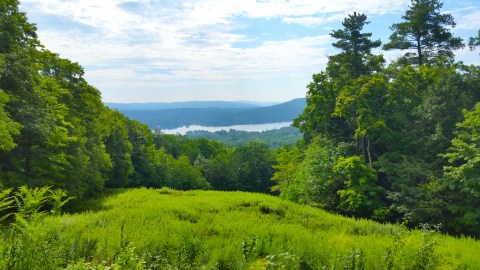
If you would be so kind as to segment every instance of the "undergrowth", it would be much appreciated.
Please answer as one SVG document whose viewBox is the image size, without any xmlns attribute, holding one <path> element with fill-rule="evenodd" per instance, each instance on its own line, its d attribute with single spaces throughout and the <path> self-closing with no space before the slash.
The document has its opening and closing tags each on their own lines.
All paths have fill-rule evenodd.
<svg viewBox="0 0 480 270">
<path fill-rule="evenodd" d="M 237 192 L 193 191 L 183 192 L 167 189 L 151 189 L 117 190 L 105 198 L 97 210 L 60 215 L 60 209 L 69 199 L 65 193 L 48 189 L 30 189 L 23 187 L 17 191 L 5 190 L 0 192 L 0 209 L 4 224 L 0 238 L 0 269 L 67 269 L 71 270 L 96 269 L 338 269 L 346 270 L 377 269 L 480 269 L 480 259 L 477 254 L 480 249 L 480 243 L 470 238 L 455 238 L 442 235 L 433 227 L 425 226 L 418 230 L 408 230 L 401 226 L 380 224 L 367 220 L 356 220 L 330 214 L 318 209 L 289 202 L 267 195 Z"/>
</svg>

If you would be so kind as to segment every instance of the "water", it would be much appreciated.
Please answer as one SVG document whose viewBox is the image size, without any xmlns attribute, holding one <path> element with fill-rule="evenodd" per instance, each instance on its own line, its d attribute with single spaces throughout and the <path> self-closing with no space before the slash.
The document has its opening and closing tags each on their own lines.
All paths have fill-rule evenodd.
<svg viewBox="0 0 480 270">
<path fill-rule="evenodd" d="M 258 132 L 269 130 L 277 129 L 290 126 L 292 122 L 280 122 L 278 123 L 255 124 L 247 125 L 238 125 L 218 127 L 204 126 L 197 125 L 185 126 L 173 129 L 168 129 L 162 130 L 163 133 L 170 134 L 179 134 L 184 135 L 190 131 L 205 131 L 214 132 L 223 130 L 228 131 L 232 129 L 235 130 L 253 132 L 257 131 Z"/>
</svg>

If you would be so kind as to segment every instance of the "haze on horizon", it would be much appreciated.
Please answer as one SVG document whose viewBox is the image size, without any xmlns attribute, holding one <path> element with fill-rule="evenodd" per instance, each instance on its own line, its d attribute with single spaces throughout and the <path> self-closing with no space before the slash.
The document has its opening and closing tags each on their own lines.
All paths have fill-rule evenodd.
<svg viewBox="0 0 480 270">
<path fill-rule="evenodd" d="M 312 0 L 168 0 L 164 1 L 148 0 L 91 0 L 73 1 L 51 0 L 22 0 L 21 10 L 27 13 L 30 21 L 37 24 L 39 38 L 46 48 L 82 65 L 85 69 L 87 81 L 102 91 L 103 102 L 128 103 L 225 100 L 230 101 L 258 101 L 279 102 L 305 97 L 306 85 L 311 81 L 311 75 L 324 69 L 329 55 L 337 53 L 331 46 L 333 40 L 329 35 L 333 29 L 342 28 L 341 23 L 346 15 L 354 11 L 366 13 L 371 22 L 364 30 L 373 33 L 372 39 L 388 40 L 391 25 L 401 21 L 401 17 L 410 4 L 410 0 L 344 0 L 334 1 Z M 467 41 L 470 36 L 475 36 L 480 26 L 480 2 L 476 0 L 457 1 L 445 0 L 442 12 L 453 14 L 457 25 L 451 32 Z M 479 50 L 472 52 L 467 48 L 455 52 L 457 59 L 467 64 L 480 65 Z M 398 51 L 381 52 L 390 61 L 403 53 Z"/>
</svg>

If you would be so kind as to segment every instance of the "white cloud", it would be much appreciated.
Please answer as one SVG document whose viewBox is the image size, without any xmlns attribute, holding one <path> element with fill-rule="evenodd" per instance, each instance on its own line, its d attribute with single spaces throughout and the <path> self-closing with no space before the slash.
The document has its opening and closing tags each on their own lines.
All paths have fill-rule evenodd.
<svg viewBox="0 0 480 270">
<path fill-rule="evenodd" d="M 247 31 L 236 32 L 244 26 L 241 20 L 277 18 L 285 24 L 320 27 L 332 21 L 341 21 L 345 15 L 354 11 L 366 13 L 370 16 L 403 13 L 411 0 L 343 0 L 339 1 L 315 0 L 162 0 L 22 0 L 22 7 L 28 14 L 32 13 L 48 22 L 49 18 L 59 18 L 67 24 L 63 27 L 39 24 L 38 33 L 41 41 L 49 49 L 84 66 L 88 79 L 106 93 L 128 88 L 158 89 L 164 87 L 185 87 L 189 84 L 229 85 L 233 88 L 244 89 L 239 86 L 246 82 L 261 85 L 260 80 L 280 81 L 288 77 L 300 77 L 307 79 L 298 84 L 302 92 L 312 73 L 321 70 L 326 64 L 327 49 L 331 41 L 326 32 L 312 32 L 303 36 L 269 40 L 249 35 Z M 471 15 L 469 27 L 480 25 L 478 18 Z M 243 49 L 239 44 L 254 44 Z M 285 26 L 279 22 L 277 27 Z M 78 26 L 85 25 L 87 30 Z"/>
<path fill-rule="evenodd" d="M 473 12 L 457 16 L 457 24 L 455 28 L 457 30 L 479 30 L 480 28 L 480 11 L 473 9 L 475 11 Z"/>
<path fill-rule="evenodd" d="M 342 15 L 339 15 L 335 16 L 331 16 L 327 18 L 325 17 L 315 17 L 311 16 L 297 17 L 285 17 L 281 20 L 286 23 L 295 23 L 310 27 L 314 26 L 318 26 L 335 20 L 341 20 L 345 17 Z"/>
<path fill-rule="evenodd" d="M 231 24 L 229 19 L 233 16 L 239 15 L 254 18 L 289 17 L 297 17 L 299 22 L 303 16 L 305 21 L 310 21 L 320 15 L 327 21 L 338 17 L 338 13 L 343 14 L 350 13 L 354 11 L 363 12 L 370 14 L 382 14 L 401 11 L 405 9 L 409 0 L 368 0 L 360 1 L 354 0 L 332 1 L 319 0 L 271 1 L 239 0 L 194 0 L 174 1 L 173 5 L 160 6 L 156 5 L 157 1 L 141 0 L 84 0 L 80 1 L 44 0 L 23 0 L 24 5 L 33 6 L 47 14 L 65 17 L 82 24 L 105 30 L 105 32 L 118 33 L 126 30 L 139 29 L 144 30 L 157 31 L 166 25 L 178 30 L 198 29 L 204 26 L 213 25 L 227 25 Z M 135 14 L 120 6 L 127 3 L 139 5 L 142 10 L 141 14 Z"/>
</svg>

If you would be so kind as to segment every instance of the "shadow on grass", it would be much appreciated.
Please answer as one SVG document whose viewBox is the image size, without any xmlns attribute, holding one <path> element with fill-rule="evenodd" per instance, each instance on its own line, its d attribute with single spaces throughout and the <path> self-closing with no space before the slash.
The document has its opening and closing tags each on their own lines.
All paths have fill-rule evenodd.
<svg viewBox="0 0 480 270">
<path fill-rule="evenodd" d="M 109 209 L 110 207 L 105 206 L 104 202 L 107 197 L 117 196 L 118 195 L 128 191 L 128 189 L 123 189 L 117 188 L 119 189 L 109 189 L 94 197 L 86 199 L 80 199 L 76 198 L 68 202 L 63 208 L 63 212 L 71 214 L 85 212 L 97 212 Z"/>
</svg>

